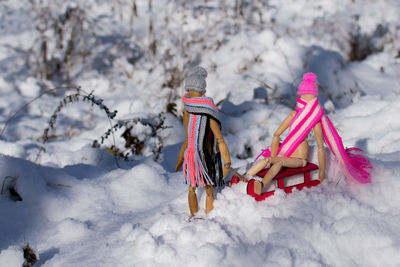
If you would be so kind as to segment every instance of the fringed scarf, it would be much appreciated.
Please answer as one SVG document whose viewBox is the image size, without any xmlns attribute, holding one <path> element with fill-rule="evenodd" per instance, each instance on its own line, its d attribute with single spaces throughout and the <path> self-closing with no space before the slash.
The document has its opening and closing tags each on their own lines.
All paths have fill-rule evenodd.
<svg viewBox="0 0 400 267">
<path fill-rule="evenodd" d="M 187 148 L 185 152 L 183 167 L 185 178 L 187 183 L 194 187 L 198 185 L 214 185 L 219 186 L 223 183 L 221 158 L 218 145 L 210 127 L 210 117 L 220 124 L 218 117 L 218 111 L 211 98 L 202 96 L 203 97 L 192 97 L 191 99 L 187 93 L 182 99 L 184 107 L 189 114 L 189 120 L 187 132 L 188 142 Z M 211 151 L 208 151 L 207 147 L 211 147 Z"/>
<path fill-rule="evenodd" d="M 370 183 L 371 181 L 369 172 L 373 168 L 366 157 L 359 153 L 362 149 L 354 148 L 345 149 L 343 146 L 342 141 L 336 130 L 327 115 L 324 114 L 324 109 L 320 106 L 317 98 L 307 102 L 298 97 L 296 110 L 296 114 L 290 125 L 289 134 L 280 146 L 277 152 L 278 156 L 288 157 L 292 154 L 314 126 L 319 122 L 321 123 L 325 141 L 336 158 L 344 175 L 349 178 L 351 177 L 361 183 Z M 270 153 L 269 149 L 263 151 L 257 158 L 261 156 L 270 157 Z"/>
</svg>

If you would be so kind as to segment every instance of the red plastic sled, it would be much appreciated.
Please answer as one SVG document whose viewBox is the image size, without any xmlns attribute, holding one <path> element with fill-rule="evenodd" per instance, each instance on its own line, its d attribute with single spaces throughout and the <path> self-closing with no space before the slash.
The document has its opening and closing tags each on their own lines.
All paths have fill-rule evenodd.
<svg viewBox="0 0 400 267">
<path fill-rule="evenodd" d="M 305 187 L 309 187 L 316 186 L 321 182 L 318 180 L 311 180 L 311 176 L 310 172 L 318 169 L 318 165 L 311 163 L 307 163 L 306 167 L 298 168 L 282 168 L 281 170 L 275 178 L 273 178 L 277 180 L 277 188 L 283 189 L 287 193 L 292 193 L 294 187 L 295 188 L 299 189 L 297 190 L 301 190 Z M 275 190 L 266 192 L 260 195 L 254 193 L 254 185 L 255 180 L 253 179 L 248 181 L 247 190 L 247 194 L 253 197 L 258 201 L 262 201 L 271 196 L 274 195 Z M 299 184 L 294 185 L 285 187 L 285 178 L 302 173 L 304 174 L 304 182 Z M 263 178 L 267 172 L 268 172 L 269 168 L 264 169 L 256 175 Z M 239 182 L 239 178 L 234 174 L 231 181 L 232 184 L 236 184 Z"/>
</svg>

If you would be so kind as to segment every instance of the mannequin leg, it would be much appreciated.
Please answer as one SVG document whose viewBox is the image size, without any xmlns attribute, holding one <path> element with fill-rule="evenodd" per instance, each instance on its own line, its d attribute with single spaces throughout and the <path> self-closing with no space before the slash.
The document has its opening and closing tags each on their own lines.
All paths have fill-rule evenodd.
<svg viewBox="0 0 400 267">
<path fill-rule="evenodd" d="M 206 213 L 208 214 L 213 208 L 213 204 L 214 198 L 213 193 L 213 189 L 212 185 L 206 185 L 205 192 L 206 190 Z"/>
<path fill-rule="evenodd" d="M 198 202 L 196 192 L 195 193 L 196 188 L 191 186 L 189 186 L 188 196 L 188 200 L 190 212 L 192 216 L 198 211 Z"/>
<path fill-rule="evenodd" d="M 286 158 L 281 157 L 277 158 L 270 158 L 270 161 L 272 165 L 268 172 L 267 173 L 264 177 L 262 181 L 262 183 L 258 181 L 255 181 L 254 186 L 254 192 L 257 194 L 261 194 L 262 189 L 277 175 L 282 168 L 283 167 L 293 168 L 304 167 L 307 163 L 307 161 L 303 159 L 293 158 Z"/>
<path fill-rule="evenodd" d="M 256 175 L 256 174 L 262 170 L 268 165 L 270 158 L 263 158 L 254 163 L 252 167 L 248 170 L 246 174 L 252 176 Z"/>
</svg>

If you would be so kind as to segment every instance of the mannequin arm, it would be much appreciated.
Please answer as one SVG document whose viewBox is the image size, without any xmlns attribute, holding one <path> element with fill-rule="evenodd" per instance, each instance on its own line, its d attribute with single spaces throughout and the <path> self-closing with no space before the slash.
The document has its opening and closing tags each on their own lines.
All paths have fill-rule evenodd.
<svg viewBox="0 0 400 267">
<path fill-rule="evenodd" d="M 285 119 L 281 124 L 274 134 L 271 147 L 271 157 L 276 157 L 279 145 L 279 138 L 282 133 L 290 126 L 290 123 L 294 117 L 296 113 L 295 111 L 292 111 Z"/>
<path fill-rule="evenodd" d="M 319 121 L 313 128 L 318 148 L 318 153 L 319 173 L 319 180 L 322 182 L 325 178 L 325 171 L 326 163 L 325 152 L 323 142 L 323 135 L 321 125 Z"/>
<path fill-rule="evenodd" d="M 217 141 L 218 145 L 222 158 L 224 162 L 223 174 L 224 178 L 229 172 L 229 168 L 231 163 L 231 159 L 229 153 L 229 151 L 227 145 L 226 145 L 221 132 L 219 124 L 214 120 L 210 118 L 210 127 Z"/>
<path fill-rule="evenodd" d="M 183 122 L 186 138 L 184 142 L 181 147 L 180 151 L 178 155 L 178 159 L 176 165 L 176 171 L 178 171 L 181 167 L 183 163 L 184 159 L 184 153 L 187 147 L 188 138 L 187 133 L 188 123 L 189 119 L 189 115 L 184 109 L 183 111 Z"/>
</svg>

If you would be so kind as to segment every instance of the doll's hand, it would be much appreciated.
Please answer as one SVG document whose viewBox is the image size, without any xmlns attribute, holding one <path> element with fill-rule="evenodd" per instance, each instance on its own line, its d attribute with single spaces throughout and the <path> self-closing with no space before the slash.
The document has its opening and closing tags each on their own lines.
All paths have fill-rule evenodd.
<svg viewBox="0 0 400 267">
<path fill-rule="evenodd" d="M 177 164 L 176 162 L 176 167 L 175 168 L 176 172 L 179 171 L 179 170 L 181 167 L 183 163 L 183 159 L 178 159 Z"/>
</svg>

